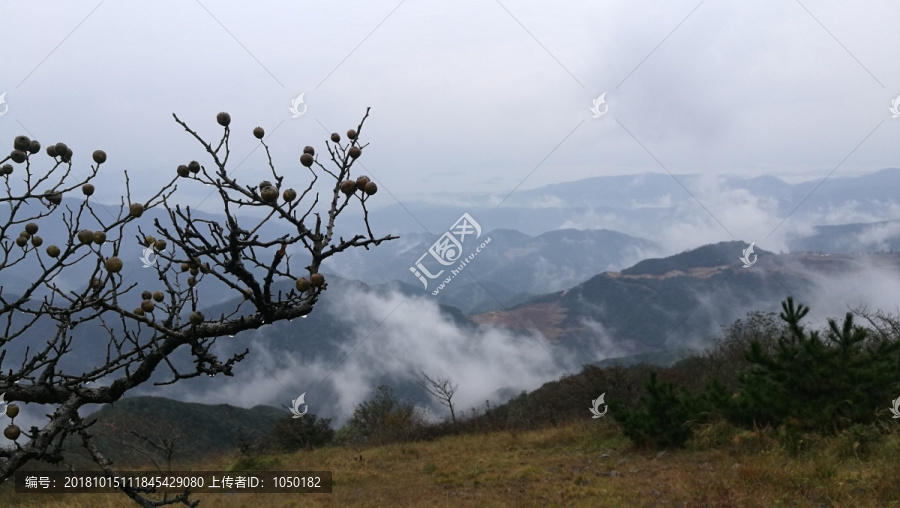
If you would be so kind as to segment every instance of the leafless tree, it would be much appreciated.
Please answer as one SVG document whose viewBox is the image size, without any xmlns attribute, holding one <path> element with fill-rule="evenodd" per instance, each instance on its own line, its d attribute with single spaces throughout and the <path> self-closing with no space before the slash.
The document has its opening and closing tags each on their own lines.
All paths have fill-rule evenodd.
<svg viewBox="0 0 900 508">
<path fill-rule="evenodd" d="M 291 167 L 289 179 L 276 170 L 261 127 L 252 132 L 265 150 L 272 179 L 253 186 L 240 183 L 225 169 L 230 157 L 231 117 L 223 112 L 216 117 L 224 132 L 217 142 L 209 143 L 174 114 L 174 120 L 204 147 L 209 166 L 190 161 L 141 201 L 133 196 L 126 171 L 126 194 L 120 200 L 117 216 L 110 218 L 92 200 L 93 184 L 108 156 L 95 150 L 90 173 L 77 179 L 72 149 L 61 143 L 45 147 L 50 158 L 42 156 L 40 143 L 22 135 L 15 138 L 13 151 L 0 161 L 6 191 L 0 200 L 0 240 L 0 281 L 7 280 L 2 274 L 28 273 L 28 286 L 14 294 L 0 286 L 0 389 L 8 401 L 52 406 L 46 425 L 28 430 L 6 429 L 13 446 L 0 450 L 0 482 L 31 460 L 67 465 L 62 442 L 69 438 L 78 439 L 102 471 L 115 472 L 91 433 L 91 424 L 77 414 L 84 405 L 112 403 L 149 380 L 155 372 L 167 379 L 153 383 L 163 385 L 207 374 L 233 376 L 233 367 L 250 352 L 246 350 L 222 360 L 211 350 L 217 340 L 279 321 L 307 315 L 327 285 L 319 270 L 323 260 L 351 248 L 375 246 L 398 237 L 373 235 L 366 204 L 378 187 L 366 177 L 350 180 L 352 165 L 367 147 L 358 140 L 369 111 L 343 142 L 336 132 L 325 144 L 333 169 L 325 167 L 310 146 L 304 149 L 299 170 Z M 143 248 L 157 249 L 158 292 L 141 292 L 134 283 L 125 284 L 119 252 L 127 242 L 136 242 Z M 220 202 L 225 223 L 200 218 L 174 201 L 178 183 L 208 185 Z M 206 278 L 219 281 L 243 298 L 233 311 L 217 317 L 203 316 L 198 291 Z M 106 354 L 91 367 L 75 370 L 66 361 L 79 346 L 73 343 L 73 330 L 93 326 L 100 335 L 91 339 L 106 342 Z M 361 206 L 365 232 L 348 238 L 335 238 L 335 221 L 352 204 Z M 141 489 L 125 488 L 124 493 L 143 507 L 179 503 L 195 506 L 186 494 L 170 499 L 152 499 Z M 37 227 L 52 220 L 64 222 L 68 237 L 56 239 L 59 245 L 44 245 Z M 140 226 L 140 216 L 157 207 L 165 212 L 163 221 L 155 219 L 148 235 Z M 288 227 L 290 233 L 267 238 L 259 230 L 269 220 Z M 303 278 L 293 274 L 298 268 L 286 249 L 301 245 L 301 264 L 308 261 Z M 191 356 L 191 369 L 178 368 L 172 358 L 177 351 Z M 238 209 L 263 210 L 265 218 L 252 220 L 235 215 Z M 24 344 L 21 362 L 6 357 L 14 344 Z M 322 175 L 327 189 L 321 208 L 316 184 Z M 74 289 L 61 282 L 63 274 L 83 281 Z M 288 188 L 286 182 L 302 180 L 301 192 Z M 137 227 L 138 234 L 127 238 L 126 226 Z M 279 290 L 278 281 L 290 281 L 290 288 Z M 86 229 L 86 224 L 99 224 L 94 232 Z M 12 236 L 24 227 L 17 240 Z"/>
<path fill-rule="evenodd" d="M 452 379 L 448 377 L 432 377 L 420 370 L 417 379 L 417 384 L 427 391 L 428 393 L 437 398 L 440 403 L 449 408 L 452 423 L 456 424 L 455 412 L 452 399 L 459 385 L 454 383 Z"/>
<path fill-rule="evenodd" d="M 859 316 L 870 324 L 870 331 L 869 336 L 866 342 L 870 345 L 875 346 L 885 342 L 893 342 L 900 341 L 900 313 L 894 314 L 884 311 L 879 310 L 874 312 L 870 311 L 866 306 L 859 306 L 852 309 L 853 313 Z"/>
</svg>

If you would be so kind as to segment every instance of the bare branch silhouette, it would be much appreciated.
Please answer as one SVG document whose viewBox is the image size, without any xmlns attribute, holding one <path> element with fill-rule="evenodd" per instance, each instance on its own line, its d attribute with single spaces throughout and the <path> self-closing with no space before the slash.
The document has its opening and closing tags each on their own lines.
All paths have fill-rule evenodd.
<svg viewBox="0 0 900 508">
<path fill-rule="evenodd" d="M 453 383 L 452 379 L 448 377 L 432 377 L 420 370 L 417 379 L 417 384 L 427 391 L 428 393 L 437 398 L 440 403 L 449 408 L 452 423 L 456 424 L 456 420 L 454 407 L 452 399 L 457 390 L 458 384 Z"/>
<path fill-rule="evenodd" d="M 93 198 L 101 167 L 108 168 L 106 152 L 95 150 L 90 171 L 75 172 L 72 149 L 62 143 L 48 146 L 49 170 L 39 142 L 18 135 L 13 151 L 0 161 L 0 175 L 6 192 L 0 195 L 0 274 L 26 274 L 28 283 L 13 290 L 8 283 L 0 286 L 0 391 L 8 401 L 52 406 L 44 427 L 16 431 L 10 447 L 0 449 L 0 481 L 6 480 L 30 460 L 63 463 L 62 440 L 77 434 L 100 469 L 112 474 L 113 469 L 77 412 L 86 405 L 111 403 L 163 372 L 165 378 L 153 384 L 169 384 L 206 374 L 234 376 L 234 366 L 247 356 L 249 349 L 222 359 L 213 350 L 217 340 L 309 313 L 328 284 L 319 271 L 323 260 L 351 248 L 375 246 L 398 237 L 373 235 L 366 203 L 378 190 L 364 175 L 351 181 L 352 165 L 365 147 L 358 139 L 369 111 L 344 143 L 336 133 L 325 145 L 333 168 L 321 165 L 312 146 L 305 148 L 300 162 L 309 172 L 291 169 L 289 178 L 275 168 L 262 128 L 253 131 L 265 151 L 272 180 L 249 186 L 226 171 L 232 133 L 230 116 L 221 112 L 216 119 L 224 131 L 218 143 L 210 143 L 174 114 L 174 120 L 202 145 L 210 165 L 192 161 L 178 167 L 171 179 L 161 178 L 158 190 L 135 192 L 125 172 L 126 189 L 116 212 L 110 213 Z M 222 224 L 179 204 L 175 194 L 182 185 L 202 185 L 214 189 L 223 218 Z M 145 289 L 125 279 L 138 260 L 122 259 L 120 251 L 135 244 L 154 253 L 158 287 Z M 205 317 L 200 288 L 213 283 L 233 291 L 240 302 L 231 312 Z M 366 232 L 334 240 L 336 222 L 349 205 L 360 205 Z M 106 342 L 106 356 L 70 361 L 82 348 L 75 336 L 90 329 L 91 340 Z M 186 496 L 154 501 L 137 490 L 124 492 L 141 506 L 159 506 L 176 502 L 191 505 Z M 65 237 L 43 240 L 38 233 L 52 222 L 64 225 Z M 317 186 L 324 175 L 331 202 L 320 213 Z M 286 227 L 288 232 L 276 237 L 263 231 L 267 221 Z M 262 211 L 263 220 L 236 215 L 243 208 Z M 144 213 L 155 209 L 164 212 L 148 226 Z M 190 369 L 172 359 L 176 353 L 191 357 Z M 301 175 L 300 192 L 286 186 Z"/>
</svg>

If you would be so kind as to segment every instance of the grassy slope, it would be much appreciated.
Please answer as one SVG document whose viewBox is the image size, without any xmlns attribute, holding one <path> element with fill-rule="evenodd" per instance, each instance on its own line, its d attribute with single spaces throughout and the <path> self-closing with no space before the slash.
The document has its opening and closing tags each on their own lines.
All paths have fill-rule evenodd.
<svg viewBox="0 0 900 508">
<path fill-rule="evenodd" d="M 333 470 L 335 483 L 331 494 L 284 495 L 280 494 L 196 495 L 202 506 L 232 508 L 329 506 L 352 507 L 550 506 L 571 507 L 715 506 L 720 507 L 825 506 L 900 507 L 900 432 L 896 431 L 874 447 L 868 460 L 859 459 L 851 441 L 834 438 L 819 443 L 814 450 L 792 459 L 771 442 L 747 432 L 722 440 L 720 429 L 709 427 L 699 432 L 690 449 L 669 451 L 663 454 L 632 449 L 613 421 L 607 418 L 517 434 L 507 432 L 449 437 L 432 442 L 392 445 L 361 450 L 335 447 L 277 457 L 267 470 Z M 136 506 L 121 494 L 85 494 L 64 496 L 16 495 L 0 493 L 0 505 L 15 507 L 78 508 Z M 225 470 L 235 461 L 207 462 L 195 469 Z M 698 444 L 717 437 L 725 444 L 711 450 Z"/>
</svg>

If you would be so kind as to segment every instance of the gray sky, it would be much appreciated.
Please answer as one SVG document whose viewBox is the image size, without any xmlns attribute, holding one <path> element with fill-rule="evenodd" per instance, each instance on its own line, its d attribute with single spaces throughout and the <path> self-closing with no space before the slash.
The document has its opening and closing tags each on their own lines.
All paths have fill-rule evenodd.
<svg viewBox="0 0 900 508">
<path fill-rule="evenodd" d="M 0 93 L 6 93 L 0 116 L 0 151 L 9 152 L 14 135 L 26 134 L 46 144 L 64 141 L 74 150 L 76 174 L 85 175 L 93 149 L 104 148 L 109 157 L 98 191 L 99 200 L 111 201 L 122 189 L 122 170 L 129 170 L 137 199 L 144 199 L 181 164 L 194 159 L 210 163 L 199 145 L 171 119 L 174 112 L 211 142 L 222 133 L 214 118 L 220 110 L 232 113 L 231 171 L 246 184 L 266 178 L 264 155 L 250 131 L 257 125 L 265 127 L 276 164 L 295 188 L 309 180 L 297 158 L 305 144 L 323 152 L 326 135 L 356 127 L 367 106 L 373 107 L 361 139 L 370 145 L 359 161 L 384 190 L 375 201 L 385 205 L 427 194 L 472 192 L 496 194 L 496 203 L 512 191 L 595 176 L 657 172 L 752 176 L 769 173 L 791 181 L 867 173 L 900 165 L 900 121 L 887 110 L 900 94 L 900 66 L 898 62 L 900 3 L 892 1 L 857 3 L 812 1 L 696 2 L 379 1 L 361 2 L 116 2 L 110 0 L 57 2 L 49 6 L 4 1 L 0 41 Z M 375 368 L 359 369 L 377 350 L 357 352 L 332 380 L 342 395 L 336 411 L 345 417 L 382 370 L 424 368 L 477 379 L 460 390 L 462 408 L 480 402 L 493 390 L 508 385 L 532 385 L 559 373 L 545 351 L 532 347 L 510 354 L 517 338 L 493 330 L 480 339 L 490 344 L 471 357 L 452 352 L 468 344 L 463 332 L 444 326 L 433 349 L 412 349 L 424 323 L 440 323 L 433 305 L 424 310 L 410 305 L 416 312 L 401 312 L 365 348 L 406 351 L 421 364 L 412 365 L 383 354 Z M 778 218 L 752 197 L 724 194 L 713 189 L 697 194 L 713 215 L 742 238 L 759 239 L 770 233 Z M 297 369 L 263 357 L 252 384 L 238 378 L 217 396 L 233 403 L 286 403 L 255 398 L 273 390 L 271 373 Z M 703 221 L 684 224 L 659 241 L 680 249 L 731 238 L 703 212 Z M 208 188 L 182 184 L 179 204 L 198 205 L 208 193 Z M 375 321 L 397 305 L 357 296 Z M 608 113 L 593 119 L 591 102 L 605 91 Z M 303 92 L 306 114 L 292 119 L 288 107 Z M 575 227 L 607 227 L 601 219 L 572 219 Z M 504 366 L 511 357 L 525 366 L 514 372 Z M 329 372 L 333 365 L 314 365 L 313 374 Z"/>
<path fill-rule="evenodd" d="M 698 173 L 823 178 L 842 163 L 834 175 L 866 173 L 898 165 L 900 118 L 892 119 L 888 108 L 900 92 L 900 70 L 896 55 L 900 3 L 884 1 L 852 6 L 838 2 L 554 2 L 496 2 L 245 3 L 241 2 L 66 2 L 47 7 L 18 3 L 4 4 L 4 30 L 0 33 L 1 85 L 9 110 L 0 119 L 0 150 L 9 150 L 13 136 L 25 132 L 46 144 L 63 140 L 74 148 L 78 170 L 84 172 L 92 150 L 103 147 L 109 155 L 108 176 L 127 168 L 141 192 L 191 159 L 209 163 L 197 143 L 172 120 L 173 111 L 211 141 L 221 134 L 214 115 L 221 110 L 231 112 L 235 134 L 230 168 L 248 184 L 262 179 L 265 160 L 250 132 L 258 124 L 266 129 L 276 163 L 295 187 L 308 181 L 297 160 L 304 144 L 323 149 L 327 133 L 355 127 L 367 106 L 373 107 L 362 138 L 371 144 L 360 161 L 380 185 L 402 201 L 421 193 L 490 192 L 503 197 L 518 186 L 523 189 L 593 176 L 651 172 Z M 209 190 L 186 186 L 181 203 L 198 204 Z M 591 102 L 604 91 L 609 111 L 600 118 L 592 118 Z M 294 119 L 287 108 L 302 91 L 307 111 Z M 395 202 L 384 192 L 381 203 Z"/>
</svg>

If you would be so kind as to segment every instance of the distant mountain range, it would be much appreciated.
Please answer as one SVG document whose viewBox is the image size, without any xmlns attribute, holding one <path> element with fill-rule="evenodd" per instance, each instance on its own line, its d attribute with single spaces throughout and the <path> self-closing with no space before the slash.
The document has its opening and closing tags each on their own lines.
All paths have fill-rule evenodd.
<svg viewBox="0 0 900 508">
<path fill-rule="evenodd" d="M 704 338 L 718 333 L 720 327 L 726 325 L 754 310 L 778 312 L 781 301 L 789 295 L 807 303 L 821 300 L 821 282 L 839 277 L 848 282 L 865 267 L 878 266 L 883 276 L 900 278 L 900 253 L 861 256 L 839 255 L 820 255 L 804 253 L 778 255 L 757 249 L 757 262 L 747 270 L 738 259 L 746 245 L 741 242 L 722 242 L 661 259 L 648 259 L 620 272 L 609 272 L 597 275 L 571 289 L 537 297 L 506 311 L 493 311 L 471 317 L 477 323 L 501 326 L 520 331 L 537 330 L 552 342 L 566 348 L 592 352 L 601 344 L 607 344 L 626 354 L 650 353 L 701 345 Z"/>
<path fill-rule="evenodd" d="M 424 228 L 439 235 L 463 212 L 468 212 L 486 229 L 512 229 L 534 236 L 553 230 L 568 228 L 607 228 L 646 238 L 653 238 L 672 224 L 681 223 L 706 212 L 698 204 L 698 200 L 717 199 L 724 194 L 740 197 L 752 197 L 759 202 L 775 202 L 772 212 L 783 218 L 791 214 L 795 220 L 830 225 L 853 221 L 840 218 L 850 214 L 887 220 L 895 218 L 898 197 L 896 189 L 900 188 L 900 168 L 887 168 L 865 175 L 852 177 L 830 176 L 826 170 L 820 179 L 792 184 L 774 176 L 763 176 L 752 178 L 703 176 L 686 174 L 672 176 L 664 173 L 595 177 L 515 192 L 508 196 L 480 194 L 436 196 L 430 201 L 407 201 L 377 209 L 372 224 L 398 232 L 421 232 Z"/>
<path fill-rule="evenodd" d="M 618 271 L 646 258 L 668 255 L 663 246 L 653 239 L 667 230 L 698 219 L 710 220 L 694 198 L 706 192 L 730 193 L 776 204 L 771 212 L 796 221 L 823 221 L 826 225 L 802 227 L 786 236 L 789 252 L 817 252 L 839 254 L 889 252 L 900 246 L 900 220 L 841 224 L 841 217 L 871 216 L 892 219 L 898 207 L 896 188 L 900 188 L 900 169 L 892 168 L 857 177 L 835 177 L 793 184 L 771 176 L 752 178 L 723 177 L 710 192 L 711 178 L 691 175 L 648 174 L 591 178 L 512 193 L 500 206 L 484 206 L 494 198 L 487 195 L 447 196 L 457 204 L 443 205 L 438 202 L 411 202 L 389 206 L 373 212 L 374 222 L 401 234 L 401 238 L 368 252 L 355 252 L 330 262 L 326 268 L 345 277 L 376 284 L 395 279 L 429 294 L 444 277 L 430 280 L 426 289 L 409 270 L 464 210 L 477 220 L 492 243 L 434 298 L 471 314 L 511 307 L 540 294 L 560 291 L 606 271 Z M 569 224 L 599 223 L 616 223 L 616 229 L 564 229 Z M 403 233 L 422 230 L 425 225 L 432 233 Z"/>
<path fill-rule="evenodd" d="M 535 295 L 563 290 L 602 272 L 620 270 L 648 257 L 665 255 L 664 247 L 654 240 L 658 232 L 683 222 L 700 209 L 688 191 L 708 184 L 707 177 L 648 173 L 642 175 L 597 177 L 512 193 L 500 206 L 486 206 L 494 197 L 483 195 L 452 197 L 461 204 L 450 206 L 433 202 L 395 204 L 373 211 L 370 218 L 375 234 L 399 233 L 400 238 L 368 250 L 352 249 L 325 261 L 323 271 L 375 285 L 393 281 L 430 292 L 444 277 L 429 281 L 427 290 L 409 270 L 463 212 L 468 212 L 482 227 L 482 238 L 492 238 L 492 244 L 435 298 L 440 302 L 472 313 L 500 309 L 526 301 Z M 771 176 L 746 179 L 730 177 L 721 179 L 722 188 L 776 201 L 779 214 L 786 216 L 796 208 L 792 217 L 811 215 L 831 222 L 813 227 L 810 234 L 794 234 L 787 239 L 790 251 L 841 253 L 887 252 L 900 246 L 900 219 L 890 215 L 897 207 L 896 189 L 900 187 L 900 169 L 892 168 L 857 177 L 834 177 L 824 180 L 790 184 Z M 141 288 L 154 286 L 159 279 L 154 268 L 142 268 L 142 247 L 136 244 L 137 225 L 129 225 L 119 255 L 126 263 L 123 275 Z M 3 274 L 0 284 L 8 293 L 21 293 L 28 284 L 27 272 L 35 267 L 26 263 Z M 63 221 L 46 218 L 37 221 L 45 245 L 66 243 Z M 92 258 L 80 264 L 84 269 L 63 271 L 54 282 L 64 288 L 75 288 L 89 282 L 84 273 L 94 267 Z M 866 223 L 833 221 L 842 214 L 826 210 L 848 210 L 889 220 Z M 209 279 L 205 298 L 208 304 L 220 303 L 230 295 L 225 286 Z M 168 222 L 161 209 L 148 210 L 139 222 L 145 234 L 153 234 L 152 221 Z M 617 229 L 572 229 L 587 216 L 618 225 Z M 258 232 L 274 237 L 291 232 L 276 221 L 266 222 Z M 337 235 L 355 231 L 362 223 L 350 213 L 338 226 Z M 98 218 L 112 221 L 119 208 L 93 203 Z M 222 216 L 195 211 L 195 217 L 222 223 Z M 306 253 L 296 249 L 289 252 L 301 267 L 305 265 Z M 86 212 L 81 228 L 95 229 L 98 223 Z M 35 213 L 46 209 L 40 204 L 23 207 L 22 213 Z M 64 204 L 76 210 L 82 200 L 65 198 Z M 242 225 L 255 224 L 254 219 L 245 216 Z M 10 212 L 0 209 L 0 220 Z"/>
<path fill-rule="evenodd" d="M 561 290 L 579 283 L 592 274 L 624 268 L 658 250 L 659 246 L 651 241 L 608 230 L 557 230 L 533 237 L 516 231 L 501 229 L 483 233 L 475 242 L 491 241 L 453 282 L 449 284 L 435 297 L 440 303 L 457 307 L 468 313 L 495 309 L 521 302 L 535 295 Z M 435 265 L 445 273 L 429 282 L 428 289 L 411 273 L 410 268 L 438 239 L 438 235 L 412 233 L 368 251 L 355 250 L 329 263 L 328 268 L 346 278 L 362 280 L 373 285 L 396 280 L 417 289 L 413 294 L 429 295 L 457 264 L 446 267 Z M 475 251 L 473 247 L 462 250 L 463 257 Z"/>
<path fill-rule="evenodd" d="M 900 250 L 900 220 L 891 220 L 872 223 L 861 223 L 824 226 L 815 226 L 814 234 L 796 239 L 788 243 L 791 251 L 805 251 L 829 253 L 852 254 L 874 252 L 888 252 Z"/>
</svg>

